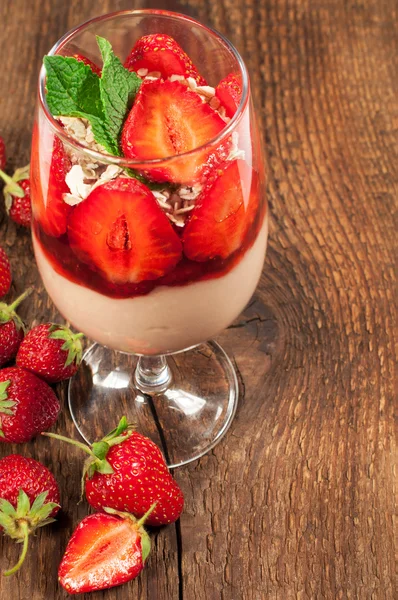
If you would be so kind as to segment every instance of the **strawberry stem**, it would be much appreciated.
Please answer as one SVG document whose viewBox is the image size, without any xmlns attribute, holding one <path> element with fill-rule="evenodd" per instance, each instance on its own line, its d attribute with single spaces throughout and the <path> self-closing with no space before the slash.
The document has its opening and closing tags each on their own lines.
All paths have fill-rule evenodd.
<svg viewBox="0 0 398 600">
<path fill-rule="evenodd" d="M 142 527 L 145 523 L 147 519 L 154 510 L 157 504 L 157 501 L 155 501 L 149 509 L 137 522 L 137 526 L 138 528 Z"/>
<path fill-rule="evenodd" d="M 10 311 L 10 312 L 15 311 L 16 308 L 21 304 L 23 300 L 31 294 L 33 290 L 33 287 L 30 287 L 22 294 L 8 307 Z"/>
<path fill-rule="evenodd" d="M 6 184 L 7 191 L 14 196 L 21 198 L 25 197 L 25 193 L 21 186 L 18 185 L 15 180 L 14 180 L 4 172 L 5 171 L 0 170 L 0 177 Z"/>
<path fill-rule="evenodd" d="M 23 534 L 23 546 L 21 554 L 19 559 L 15 566 L 3 573 L 5 576 L 9 576 L 13 574 L 19 570 L 23 563 L 25 559 L 27 553 L 29 536 L 29 530 L 27 522 L 21 522 L 20 526 Z"/>
<path fill-rule="evenodd" d="M 71 439 L 64 436 L 48 432 L 42 432 L 41 435 L 62 441 L 64 441 L 79 448 L 91 456 L 95 458 L 97 458 L 90 448 L 86 445 L 77 441 Z"/>
<path fill-rule="evenodd" d="M 135 524 L 138 529 L 142 527 L 149 516 L 153 511 L 157 505 L 157 501 L 155 501 L 144 515 L 137 521 L 136 517 L 130 513 L 116 510 L 110 507 L 104 507 L 103 510 L 109 514 L 120 516 L 122 518 L 126 518 L 132 520 Z"/>
<path fill-rule="evenodd" d="M 5 171 L 0 170 L 0 176 L 6 184 L 10 184 L 14 182 L 13 181 L 11 177 L 4 172 Z"/>
</svg>

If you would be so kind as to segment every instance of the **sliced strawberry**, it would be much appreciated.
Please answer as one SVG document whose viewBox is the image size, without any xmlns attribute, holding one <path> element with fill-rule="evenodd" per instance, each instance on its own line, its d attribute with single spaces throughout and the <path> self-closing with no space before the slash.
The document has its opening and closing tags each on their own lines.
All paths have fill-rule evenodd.
<svg viewBox="0 0 398 600">
<path fill-rule="evenodd" d="M 220 133 L 225 124 L 219 115 L 207 104 L 202 102 L 199 95 L 177 81 L 173 82 L 160 80 L 142 84 L 123 128 L 121 140 L 122 147 L 125 157 L 145 160 L 166 158 L 188 152 L 204 145 Z M 191 183 L 198 178 L 214 155 L 215 150 L 209 148 L 197 152 L 188 157 L 177 158 L 165 167 L 152 167 L 144 172 L 150 177 L 158 181 L 169 181 L 183 183 Z"/>
<path fill-rule="evenodd" d="M 149 72 L 160 72 L 162 78 L 166 79 L 172 75 L 181 75 L 186 78 L 193 77 L 196 81 L 198 85 L 206 85 L 206 81 L 199 73 L 189 57 L 173 38 L 165 34 L 151 34 L 142 37 L 138 40 L 132 49 L 124 64 L 125 68 L 136 72 L 140 69 L 148 69 Z"/>
<path fill-rule="evenodd" d="M 162 276 L 174 267 L 181 258 L 182 250 L 180 240 L 166 216 L 159 207 L 155 198 L 148 188 L 133 178 L 119 178 L 93 190 L 84 202 L 76 206 L 69 219 L 68 232 L 71 247 L 81 260 L 100 272 L 109 280 L 115 283 L 137 282 L 156 279 Z"/>
<path fill-rule="evenodd" d="M 57 237 L 65 233 L 67 226 L 67 217 L 72 209 L 63 199 L 63 194 L 70 191 L 65 181 L 65 175 L 71 169 L 71 164 L 70 160 L 66 154 L 62 143 L 59 138 L 55 136 L 54 138 L 49 175 L 46 197 L 45 199 L 43 195 L 44 186 L 40 176 L 41 170 L 41 161 L 46 159 L 40 156 L 40 139 L 38 126 L 34 125 L 32 141 L 31 172 L 30 176 L 31 182 L 32 211 L 34 216 L 38 221 L 45 233 L 52 236 Z"/>
<path fill-rule="evenodd" d="M 80 62 L 82 62 L 90 67 L 92 71 L 100 77 L 102 72 L 101 70 L 95 63 L 85 56 L 80 54 L 74 54 L 73 57 L 74 58 Z"/>
<path fill-rule="evenodd" d="M 243 160 L 235 160 L 223 164 L 220 168 L 216 169 L 206 184 L 200 196 L 184 231 L 183 238 L 184 253 L 190 260 L 203 261 L 217 257 L 225 258 L 241 247 L 256 216 L 259 204 L 258 189 L 258 177 L 255 171 Z"/>
<path fill-rule="evenodd" d="M 69 541 L 58 571 L 59 582 L 71 594 L 101 590 L 120 585 L 135 578 L 142 570 L 149 552 L 150 544 L 149 537 L 141 526 L 132 519 L 128 518 L 122 518 L 108 514 L 93 514 L 84 518 L 77 527 Z"/>
<path fill-rule="evenodd" d="M 242 81 L 241 76 L 232 73 L 223 79 L 222 79 L 216 88 L 216 96 L 220 100 L 221 104 L 225 107 L 227 116 L 231 118 L 235 113 L 240 103 L 242 92 Z"/>
</svg>

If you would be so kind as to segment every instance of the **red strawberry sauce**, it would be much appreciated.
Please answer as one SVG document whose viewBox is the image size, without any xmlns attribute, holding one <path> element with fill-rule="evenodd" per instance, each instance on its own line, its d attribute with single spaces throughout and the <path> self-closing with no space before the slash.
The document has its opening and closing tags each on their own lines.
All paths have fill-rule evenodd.
<svg viewBox="0 0 398 600">
<path fill-rule="evenodd" d="M 80 261 L 70 247 L 66 233 L 58 238 L 47 235 L 36 221 L 33 222 L 33 231 L 47 259 L 57 273 L 73 282 L 96 291 L 102 294 L 115 298 L 125 298 L 146 295 L 159 286 L 182 286 L 193 282 L 225 276 L 240 260 L 245 253 L 253 244 L 263 223 L 265 212 L 265 204 L 260 201 L 258 214 L 241 247 L 226 259 L 214 258 L 205 262 L 198 262 L 187 259 L 185 255 L 171 272 L 156 280 L 146 281 L 135 283 L 115 284 L 104 278 L 102 274 Z M 177 233 L 181 235 L 183 229 L 176 228 Z"/>
</svg>

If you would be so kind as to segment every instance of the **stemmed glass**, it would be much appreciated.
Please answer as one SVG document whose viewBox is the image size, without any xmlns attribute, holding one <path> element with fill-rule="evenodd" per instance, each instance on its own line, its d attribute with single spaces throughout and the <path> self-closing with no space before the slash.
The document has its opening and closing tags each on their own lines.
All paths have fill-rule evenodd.
<svg viewBox="0 0 398 600">
<path fill-rule="evenodd" d="M 83 55 L 101 65 L 95 35 L 109 39 L 115 52 L 123 61 L 138 38 L 147 34 L 164 33 L 173 37 L 187 53 L 211 87 L 232 72 L 242 80 L 242 95 L 237 111 L 218 136 L 200 148 L 172 157 L 142 161 L 107 155 L 68 134 L 68 129 L 51 116 L 46 101 L 46 74 L 43 67 L 40 75 L 31 164 L 33 219 L 33 241 L 38 267 L 47 292 L 60 312 L 73 326 L 95 342 L 84 354 L 82 366 L 69 385 L 69 406 L 73 420 L 82 437 L 91 442 L 111 430 L 122 415 L 161 446 L 170 467 L 186 464 L 200 457 L 216 445 L 230 426 L 237 406 L 239 390 L 233 364 L 219 344 L 209 340 L 231 324 L 247 304 L 257 285 L 263 265 L 268 231 L 264 168 L 261 142 L 251 99 L 248 74 L 242 58 L 230 42 L 217 32 L 184 15 L 154 9 L 119 12 L 95 18 L 71 30 L 56 43 L 48 54 Z M 213 257 L 206 261 L 195 262 L 184 256 L 172 272 L 157 281 L 140 282 L 137 286 L 109 282 L 74 252 L 69 239 L 67 222 L 75 206 L 69 206 L 60 217 L 63 227 L 50 212 L 54 194 L 67 191 L 53 158 L 61 146 L 71 163 L 105 171 L 128 169 L 143 172 L 156 168 L 168 168 L 218 152 L 221 146 L 230 148 L 229 161 L 237 161 L 235 188 L 228 190 L 242 198 L 238 216 L 226 214 L 232 235 L 241 218 L 251 210 L 250 224 L 239 246 L 227 257 Z M 172 209 L 171 223 L 181 237 L 189 215 L 189 194 L 197 195 L 206 182 L 202 181 L 186 188 L 187 200 Z M 100 233 L 101 224 L 93 220 L 90 234 Z M 209 232 L 209 244 L 214 242 Z"/>
</svg>

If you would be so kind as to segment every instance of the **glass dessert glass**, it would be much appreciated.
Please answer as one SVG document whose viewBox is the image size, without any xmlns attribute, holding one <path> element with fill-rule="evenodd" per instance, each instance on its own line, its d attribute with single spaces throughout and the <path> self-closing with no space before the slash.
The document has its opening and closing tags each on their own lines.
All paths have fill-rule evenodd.
<svg viewBox="0 0 398 600">
<path fill-rule="evenodd" d="M 179 155 L 142 161 L 106 154 L 90 143 L 87 131 L 72 133 L 66 119 L 61 123 L 51 115 L 46 102 L 46 72 L 41 70 L 32 145 L 31 174 L 33 217 L 32 235 L 37 264 L 48 295 L 65 319 L 95 342 L 85 353 L 81 367 L 69 384 L 69 407 L 76 427 L 86 441 L 91 442 L 113 429 L 122 415 L 162 447 L 170 468 L 196 460 L 216 445 L 230 426 L 237 406 L 239 388 L 233 365 L 219 343 L 209 340 L 231 324 L 251 298 L 261 274 L 266 248 L 268 224 L 262 147 L 252 103 L 247 70 L 237 50 L 220 34 L 181 14 L 153 10 L 122 11 L 95 18 L 73 29 L 56 43 L 48 55 L 83 55 L 98 65 L 102 63 L 96 43 L 96 34 L 110 40 L 116 54 L 124 61 L 137 39 L 146 34 L 163 33 L 172 36 L 190 57 L 209 86 L 214 86 L 232 72 L 242 79 L 242 93 L 238 108 L 231 118 L 224 117 L 225 126 L 217 136 L 201 147 Z M 124 168 L 149 175 L 154 172 L 169 172 L 176 168 L 190 172 L 192 164 L 201 165 L 210 160 L 215 164 L 212 171 L 199 169 L 200 174 L 169 191 L 152 190 L 158 205 L 180 240 L 181 255 L 167 272 L 159 277 L 136 281 L 123 278 L 123 259 L 134 251 L 134 235 L 121 250 L 117 245 L 117 236 L 106 230 L 101 215 L 91 213 L 89 224 L 80 235 L 103 241 L 108 256 L 114 257 L 114 277 L 110 278 L 82 252 L 70 225 L 87 200 L 77 206 L 70 189 L 90 184 L 90 173 L 99 178 L 97 192 L 102 181 L 128 176 Z M 196 204 L 206 205 L 210 179 L 226 172 L 226 185 L 212 190 L 213 204 L 216 189 L 220 195 L 218 205 L 195 232 L 202 245 L 217 249 L 213 254 L 193 258 L 186 238 L 187 224 L 194 219 Z M 112 193 L 103 204 L 107 224 L 129 219 L 113 208 Z M 70 172 L 74 164 L 83 167 L 86 179 L 72 182 Z M 146 232 L 151 226 L 142 212 L 142 227 Z M 234 209 L 222 209 L 228 202 L 235 202 Z M 203 91 L 214 97 L 214 89 L 207 88 Z M 228 252 L 220 251 L 227 244 Z"/>
</svg>

